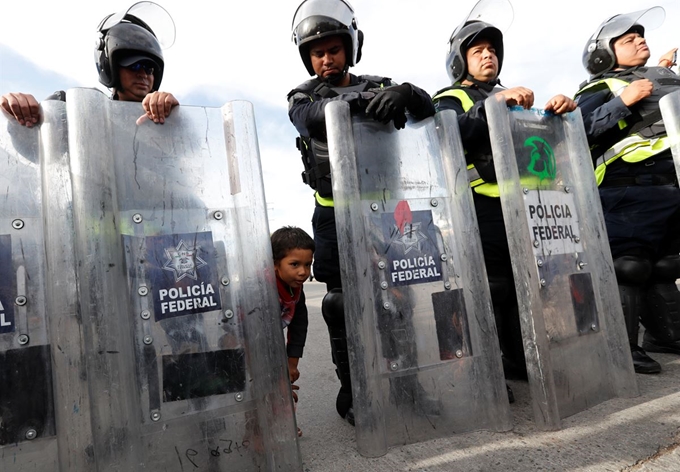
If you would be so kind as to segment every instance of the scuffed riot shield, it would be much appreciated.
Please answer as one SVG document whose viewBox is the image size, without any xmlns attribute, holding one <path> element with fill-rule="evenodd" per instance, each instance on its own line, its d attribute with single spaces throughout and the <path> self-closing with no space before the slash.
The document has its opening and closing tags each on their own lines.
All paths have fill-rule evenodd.
<svg viewBox="0 0 680 472">
<path fill-rule="evenodd" d="M 139 104 L 114 102 L 96 90 L 76 89 L 67 92 L 67 102 L 43 102 L 44 121 L 39 130 L 28 130 L 3 117 L 0 123 L 0 181 L 7 190 L 0 211 L 0 291 L 2 329 L 0 333 L 0 470 L 157 471 L 199 469 L 228 471 L 302 470 L 272 260 L 252 106 L 245 102 L 230 102 L 221 109 L 179 107 L 162 127 L 137 118 L 143 113 Z"/>
<path fill-rule="evenodd" d="M 513 268 L 535 419 L 537 424 L 546 429 L 558 429 L 562 419 L 613 397 L 637 396 L 637 389 L 602 211 L 580 113 L 576 112 L 559 117 L 547 115 L 541 110 L 508 109 L 504 102 L 492 97 L 485 101 L 495 165 Z"/>
<path fill-rule="evenodd" d="M 197 468 L 226 471 L 301 470 L 301 466 L 274 275 L 253 110 L 248 102 L 230 102 L 221 109 L 178 107 L 162 127 L 142 118 L 139 104 L 113 102 L 97 91 L 76 88 L 66 93 L 75 218 L 76 257 L 88 357 L 88 374 L 94 423 L 99 428 L 94 437 L 94 453 L 100 468 L 119 467 L 126 470 L 187 470 Z"/>
<path fill-rule="evenodd" d="M 346 102 L 333 102 L 325 108 L 333 187 L 356 424 L 357 446 L 362 456 L 382 456 L 391 445 L 417 442 L 460 432 L 483 429 L 501 431 L 510 429 L 509 409 L 476 218 L 469 189 L 455 113 L 445 112 L 401 130 L 357 117 L 351 118 Z"/>
<path fill-rule="evenodd" d="M 88 447 L 91 443 L 87 385 L 82 381 L 84 374 L 81 324 L 77 306 L 72 231 L 72 205 L 64 102 L 53 101 L 42 104 L 43 122 L 40 127 L 26 128 L 4 115 L 0 116 L 0 184 L 3 189 L 3 202 L 0 206 L 0 469 L 17 471 L 30 470 L 86 470 L 91 459 Z"/>
<path fill-rule="evenodd" d="M 659 104 L 664 124 L 670 144 L 678 177 L 680 180 L 680 89 L 661 98 Z"/>
</svg>

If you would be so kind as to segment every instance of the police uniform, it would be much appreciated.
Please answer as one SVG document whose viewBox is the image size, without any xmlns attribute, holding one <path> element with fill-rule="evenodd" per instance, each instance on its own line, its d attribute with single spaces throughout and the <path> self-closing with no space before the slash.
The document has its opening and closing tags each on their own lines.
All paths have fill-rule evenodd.
<svg viewBox="0 0 680 472">
<path fill-rule="evenodd" d="M 289 106 L 289 117 L 299 133 L 298 147 L 301 151 L 305 170 L 302 174 L 303 181 L 315 190 L 316 205 L 312 221 L 314 237 L 316 248 L 313 268 L 315 279 L 327 284 L 328 290 L 341 287 L 339 260 L 328 155 L 324 110 L 327 103 L 334 100 L 342 100 L 348 102 L 352 112 L 363 112 L 373 95 L 367 91 L 396 85 L 388 78 L 384 77 L 350 74 L 350 84 L 345 87 L 334 87 L 315 78 L 297 87 L 288 94 Z M 412 85 L 412 98 L 408 110 L 415 119 L 422 119 L 434 114 L 434 109 L 429 95 L 421 89 Z"/>
<path fill-rule="evenodd" d="M 452 110 L 456 112 L 463 146 L 466 151 L 466 159 L 468 172 L 479 228 L 501 347 L 503 352 L 506 376 L 525 378 L 526 374 L 521 331 L 511 262 L 492 154 L 484 101 L 490 96 L 502 89 L 489 85 L 465 85 L 457 84 L 441 90 L 436 93 L 433 99 L 437 111 Z"/>
<path fill-rule="evenodd" d="M 680 251 L 680 191 L 669 143 L 659 109 L 659 101 L 664 95 L 680 89 L 680 78 L 668 69 L 659 67 L 634 67 L 619 71 L 606 72 L 583 86 L 575 98 L 581 110 L 594 164 L 608 235 L 624 306 L 624 316 L 630 307 L 625 303 L 640 304 L 638 311 L 647 330 L 643 347 L 654 352 L 653 338 L 672 341 L 668 336 L 668 324 L 679 323 L 677 306 L 673 315 L 671 306 L 661 299 L 678 299 L 675 279 L 680 276 L 680 261 L 676 258 Z M 626 108 L 620 96 L 626 86 L 639 79 L 649 79 L 655 86 L 650 96 Z M 646 307 L 643 300 L 629 301 L 631 290 L 635 291 L 646 290 Z M 630 345 L 636 340 L 638 331 L 629 329 Z M 660 315 L 662 320 L 655 319 L 655 313 Z"/>
</svg>

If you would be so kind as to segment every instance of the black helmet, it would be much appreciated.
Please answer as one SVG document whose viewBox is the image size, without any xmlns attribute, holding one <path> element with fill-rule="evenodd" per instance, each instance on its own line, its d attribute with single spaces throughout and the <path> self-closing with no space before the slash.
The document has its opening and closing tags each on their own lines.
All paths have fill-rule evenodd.
<svg viewBox="0 0 680 472">
<path fill-rule="evenodd" d="M 122 61 L 129 63 L 145 60 L 151 61 L 155 64 L 153 91 L 157 91 L 162 81 L 164 66 L 162 47 L 170 47 L 174 42 L 175 32 L 174 23 L 167 11 L 160 6 L 152 2 L 145 1 L 136 3 L 125 11 L 109 15 L 103 19 L 98 28 L 98 36 L 94 52 L 97 69 L 100 83 L 109 88 L 119 87 L 119 76 L 118 69 Z M 156 35 L 151 25 L 163 34 Z"/>
<path fill-rule="evenodd" d="M 486 39 L 492 44 L 495 50 L 499 65 L 497 75 L 499 75 L 502 67 L 504 54 L 503 45 L 503 36 L 501 31 L 492 25 L 481 21 L 472 21 L 464 24 L 453 33 L 449 41 L 449 51 L 446 63 L 447 71 L 453 85 L 463 79 L 468 74 L 467 67 L 466 56 L 467 50 L 472 43 L 479 39 Z"/>
<path fill-rule="evenodd" d="M 310 76 L 315 74 L 311 62 L 309 51 L 310 43 L 315 40 L 330 36 L 339 35 L 342 39 L 345 47 L 346 63 L 344 74 L 348 68 L 357 64 L 361 57 L 361 48 L 363 41 L 363 34 L 358 29 L 354 11 L 350 4 L 344 0 L 304 0 L 297 9 L 292 24 L 292 39 L 298 48 L 302 60 Z"/>
<path fill-rule="evenodd" d="M 493 45 L 499 64 L 498 75 L 502 67 L 504 54 L 502 29 L 508 28 L 513 19 L 513 11 L 509 0 L 479 0 L 465 20 L 454 30 L 449 39 L 449 48 L 446 63 L 446 69 L 453 85 L 468 76 L 466 54 L 470 44 L 479 39 L 486 39 Z"/>
<path fill-rule="evenodd" d="M 627 14 L 616 15 L 603 22 L 589 39 L 583 51 L 582 60 L 583 65 L 593 78 L 613 69 L 616 65 L 616 56 L 612 46 L 613 42 L 621 36 L 630 32 L 636 32 L 644 37 L 645 31 L 654 29 L 663 23 L 665 16 L 665 9 L 657 6 L 646 10 L 642 10 Z"/>
</svg>

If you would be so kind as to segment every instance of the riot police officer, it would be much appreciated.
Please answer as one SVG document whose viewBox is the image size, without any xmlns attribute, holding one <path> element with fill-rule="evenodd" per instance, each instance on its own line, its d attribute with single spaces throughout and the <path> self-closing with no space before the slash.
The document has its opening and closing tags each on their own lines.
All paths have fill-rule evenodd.
<svg viewBox="0 0 680 472">
<path fill-rule="evenodd" d="M 437 111 L 451 109 L 457 112 L 462 143 L 466 151 L 469 178 L 477 216 L 499 339 L 501 347 L 506 378 L 527 378 L 518 310 L 509 251 L 492 154 L 484 101 L 489 97 L 495 95 L 502 98 L 510 106 L 521 106 L 528 110 L 534 103 L 534 94 L 530 89 L 523 87 L 506 88 L 500 85 L 499 76 L 503 63 L 504 53 L 503 34 L 499 28 L 483 20 L 483 2 L 479 2 L 467 18 L 455 29 L 450 38 L 446 67 L 452 85 L 437 92 L 433 98 Z M 545 110 L 558 114 L 573 111 L 577 105 L 565 95 L 556 95 L 545 106 Z M 496 15 L 512 22 L 512 8 L 508 2 L 503 4 L 493 3 L 493 9 L 505 7 L 504 15 Z M 512 393 L 508 387 L 509 398 L 513 400 Z"/>
<path fill-rule="evenodd" d="M 583 65 L 590 74 L 590 80 L 581 87 L 575 98 L 581 110 L 590 146 L 621 298 L 635 371 L 639 373 L 659 373 L 661 365 L 648 356 L 645 351 L 680 353 L 680 296 L 674 282 L 680 275 L 680 194 L 669 143 L 659 108 L 659 98 L 680 88 L 680 78 L 669 69 L 674 65 L 673 54 L 677 48 L 670 51 L 661 58 L 658 67 L 646 67 L 650 52 L 645 39 L 645 30 L 661 24 L 665 15 L 662 8 L 655 7 L 633 13 L 616 15 L 603 22 L 587 42 L 583 54 Z M 638 326 L 640 318 L 646 329 L 642 348 L 638 346 Z"/>
<path fill-rule="evenodd" d="M 97 30 L 97 39 L 94 52 L 96 65 L 100 83 L 111 89 L 111 98 L 115 100 L 141 102 L 147 117 L 156 123 L 162 124 L 179 102 L 171 93 L 159 91 L 165 67 L 161 44 L 168 48 L 174 41 L 175 32 L 173 20 L 164 8 L 152 2 L 139 2 L 123 12 L 107 15 L 101 22 Z M 40 121 L 40 110 L 39 103 L 32 95 L 23 93 L 9 93 L 0 97 L 0 106 L 21 124 L 30 127 Z M 65 92 L 60 90 L 46 99 L 65 100 Z M 156 33 L 150 26 L 151 20 L 156 20 Z"/>
<path fill-rule="evenodd" d="M 361 58 L 363 34 L 358 28 L 353 8 L 344 0 L 305 0 L 299 6 L 294 16 L 292 27 L 292 37 L 307 71 L 314 78 L 298 86 L 288 94 L 289 116 L 300 135 L 297 141 L 304 165 L 303 181 L 315 190 L 315 209 L 312 221 L 316 249 L 313 269 L 316 279 L 326 284 L 328 292 L 322 303 L 322 313 L 328 326 L 333 358 L 341 385 L 336 404 L 338 414 L 353 424 L 352 396 L 341 288 L 339 260 L 325 124 L 324 107 L 332 100 L 342 100 L 349 103 L 352 113 L 362 113 L 382 123 L 392 122 L 397 130 L 406 126 L 406 112 L 418 120 L 435 114 L 428 93 L 409 83 L 398 85 L 386 77 L 364 75 L 359 76 L 349 73 L 349 68 L 356 65 Z"/>
</svg>

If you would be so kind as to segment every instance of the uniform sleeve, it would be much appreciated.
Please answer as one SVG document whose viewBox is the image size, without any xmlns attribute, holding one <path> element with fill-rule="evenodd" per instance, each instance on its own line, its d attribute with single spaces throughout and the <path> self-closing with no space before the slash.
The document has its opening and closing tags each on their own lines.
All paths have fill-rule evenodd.
<svg viewBox="0 0 680 472">
<path fill-rule="evenodd" d="M 412 95 L 407 106 L 409 113 L 415 118 L 419 120 L 435 115 L 435 109 L 429 94 L 422 89 L 410 83 L 406 83 L 412 88 Z"/>
<path fill-rule="evenodd" d="M 618 123 L 633 114 L 624 104 L 620 97 L 614 97 L 608 89 L 595 92 L 590 94 L 586 93 L 578 96 L 576 100 L 582 114 L 585 130 L 589 144 L 594 145 L 607 135 L 618 135 L 622 134 Z"/>
<path fill-rule="evenodd" d="M 479 100 L 465 113 L 461 102 L 457 98 L 449 96 L 445 96 L 435 100 L 435 107 L 437 111 L 446 110 L 454 110 L 456 113 L 463 146 L 466 151 L 466 160 L 468 164 L 473 164 L 477 161 L 476 156 L 482 154 L 489 154 L 491 150 L 488 126 L 484 106 L 484 100 Z"/>
<path fill-rule="evenodd" d="M 331 98 L 323 98 L 311 95 L 301 91 L 292 91 L 289 95 L 289 118 L 297 130 L 300 135 L 325 140 L 326 135 L 325 126 L 325 117 L 324 110 L 326 105 L 332 101 L 341 100 L 348 102 L 352 111 L 365 108 L 370 100 L 365 94 L 358 92 L 353 92 L 341 94 Z"/>
<path fill-rule="evenodd" d="M 304 291 L 302 289 L 300 296 L 300 298 L 296 305 L 294 315 L 288 327 L 287 338 L 287 344 L 286 348 L 288 357 L 302 358 L 302 357 L 307 335 L 308 327 L 308 313 Z"/>
</svg>

